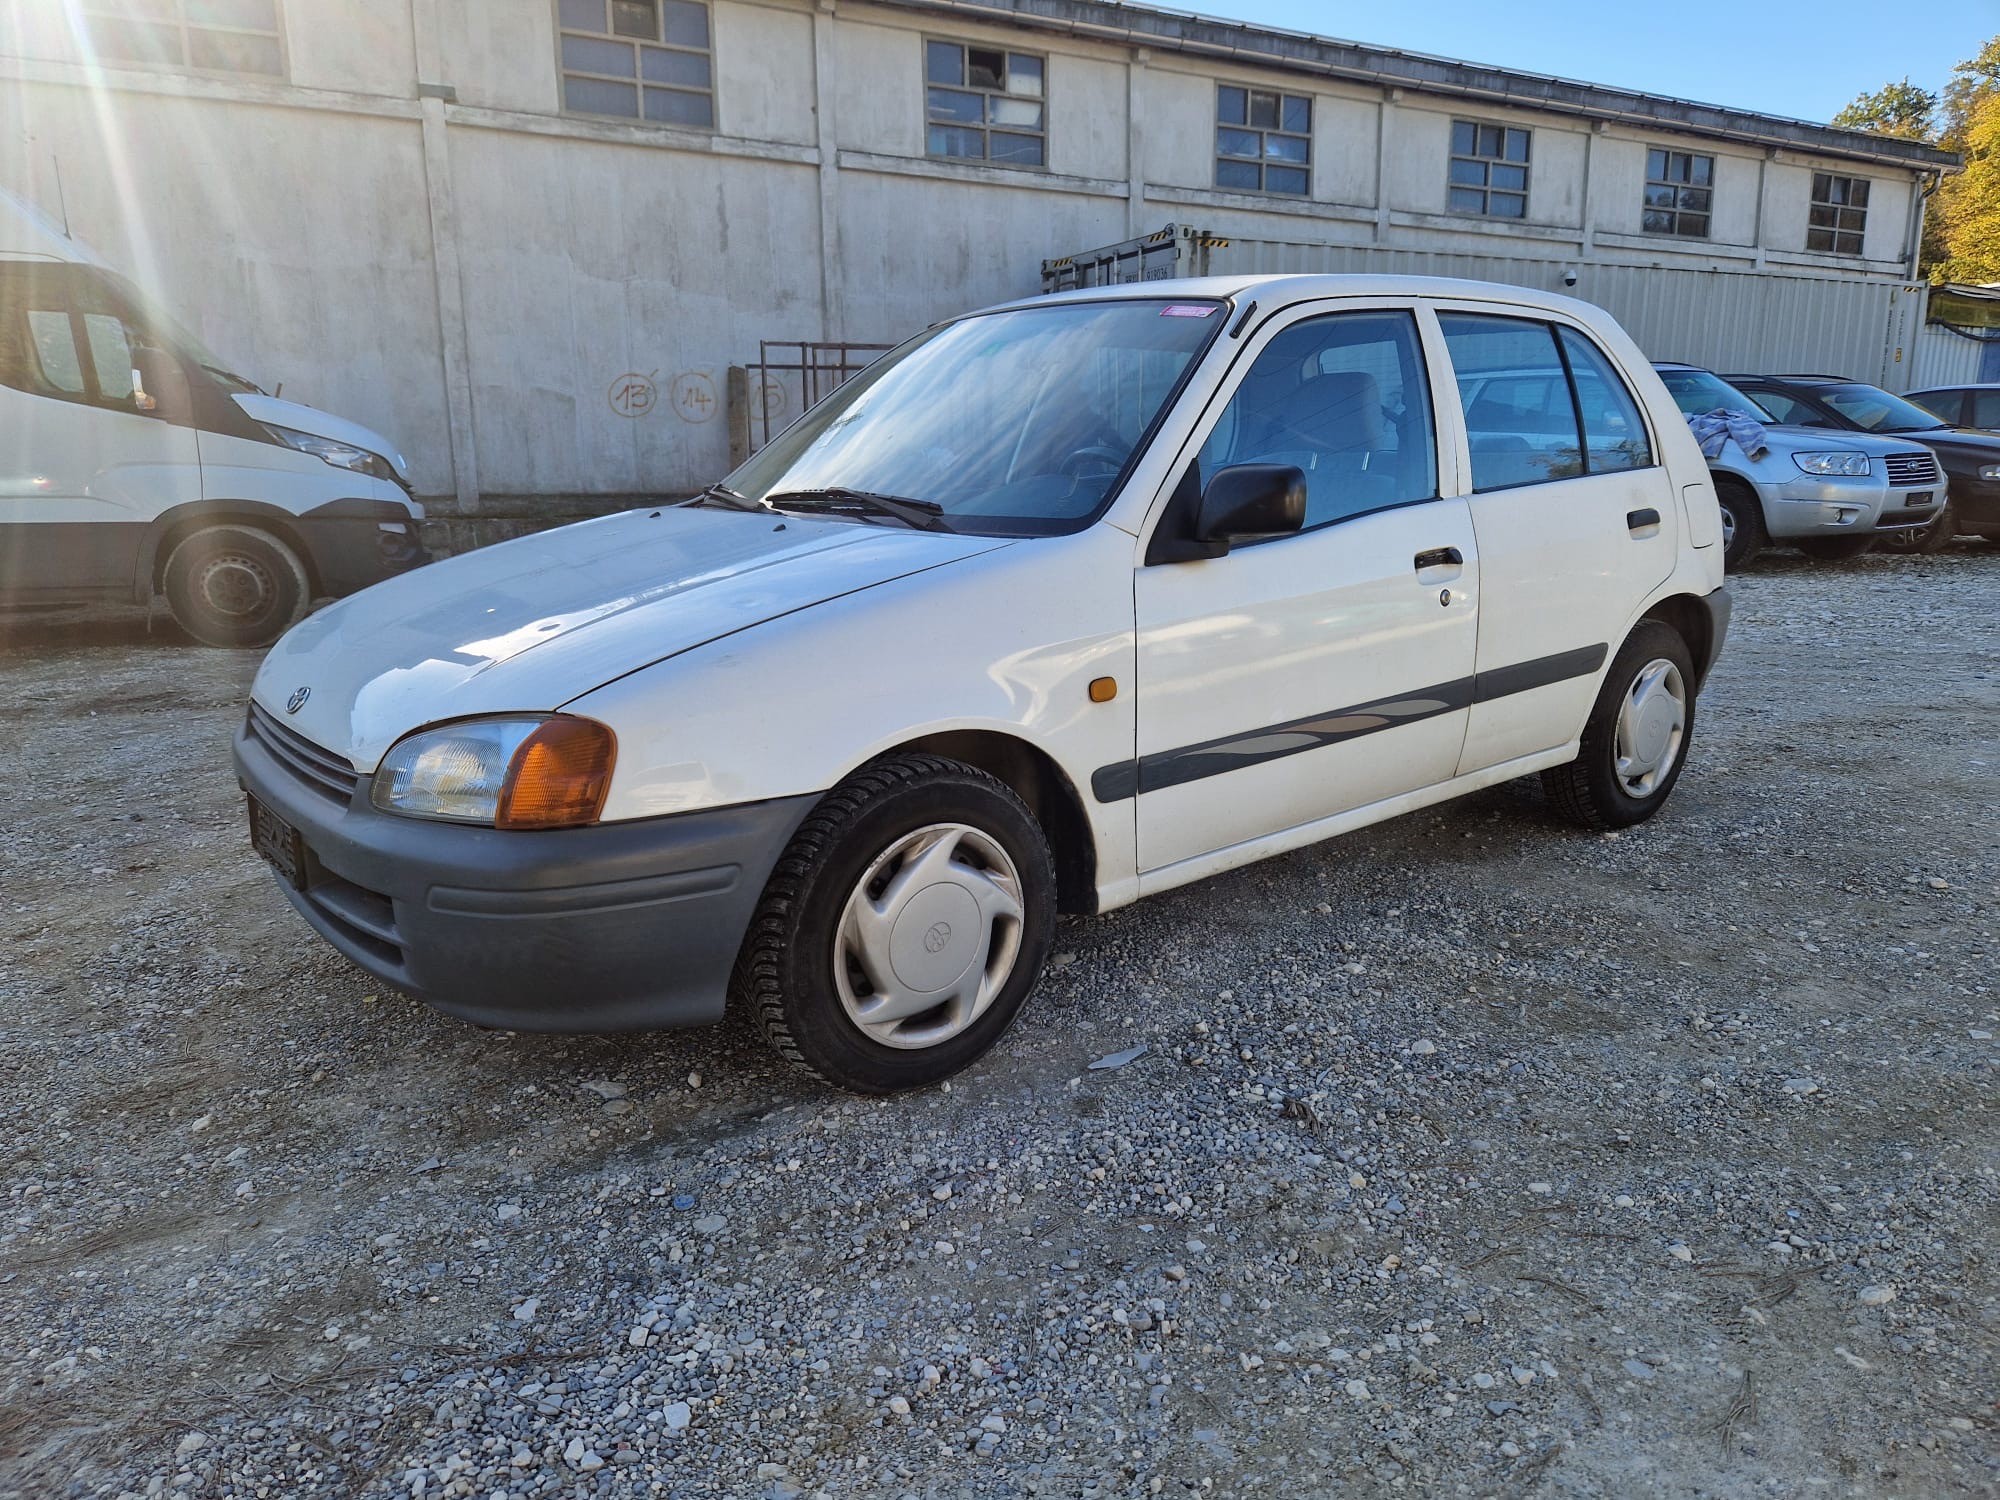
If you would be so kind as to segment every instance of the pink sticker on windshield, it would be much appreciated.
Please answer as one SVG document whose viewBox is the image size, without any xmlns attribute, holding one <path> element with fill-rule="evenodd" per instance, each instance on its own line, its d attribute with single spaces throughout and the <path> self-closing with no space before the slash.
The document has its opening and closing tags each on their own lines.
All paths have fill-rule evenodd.
<svg viewBox="0 0 2000 1500">
<path fill-rule="evenodd" d="M 1211 315 L 1216 309 L 1214 305 L 1171 304 L 1162 308 L 1160 315 L 1164 317 L 1186 317 L 1205 318 Z"/>
</svg>

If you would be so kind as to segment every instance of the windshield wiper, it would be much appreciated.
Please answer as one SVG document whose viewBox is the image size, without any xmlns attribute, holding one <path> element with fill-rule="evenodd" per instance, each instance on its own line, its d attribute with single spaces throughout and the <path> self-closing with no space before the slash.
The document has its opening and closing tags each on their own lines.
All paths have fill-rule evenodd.
<svg viewBox="0 0 2000 1500">
<path fill-rule="evenodd" d="M 915 529 L 939 531 L 952 529 L 943 522 L 944 508 L 932 501 L 881 494 L 839 486 L 780 492 L 766 496 L 763 503 L 772 509 L 808 511 L 822 509 L 842 509 L 887 516 Z"/>
<path fill-rule="evenodd" d="M 214 364 L 202 363 L 201 368 L 224 379 L 237 383 L 247 391 L 260 394 L 266 394 L 256 383 L 236 372 Z"/>
<path fill-rule="evenodd" d="M 766 508 L 725 485 L 712 484 L 686 503 L 690 505 L 698 505 L 710 502 L 718 502 L 730 508 L 745 511 L 760 511 Z"/>
</svg>

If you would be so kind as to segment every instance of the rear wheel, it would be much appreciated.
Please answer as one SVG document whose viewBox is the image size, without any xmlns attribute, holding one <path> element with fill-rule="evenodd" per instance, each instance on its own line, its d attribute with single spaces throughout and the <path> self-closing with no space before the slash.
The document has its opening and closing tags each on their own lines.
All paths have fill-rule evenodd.
<svg viewBox="0 0 2000 1500">
<path fill-rule="evenodd" d="M 1041 970 L 1053 934 L 1055 877 L 1048 844 L 1032 814 L 1008 786 L 969 765 L 931 755 L 896 755 L 867 765 L 824 797 L 794 836 L 764 892 L 739 956 L 733 983 L 735 1001 L 752 1008 L 772 1045 L 792 1063 L 843 1089 L 879 1094 L 933 1084 L 965 1068 L 993 1046 L 1018 1013 Z"/>
<path fill-rule="evenodd" d="M 1660 621 L 1645 620 L 1632 632 L 1613 660 L 1584 731 L 1577 760 L 1544 772 L 1544 785 L 1553 806 L 1566 819 L 1583 827 L 1600 830 L 1627 827 L 1651 817 L 1665 802 L 1682 772 L 1695 724 L 1694 670 L 1687 645 L 1678 633 Z"/>
<path fill-rule="evenodd" d="M 173 548 L 164 570 L 163 589 L 175 620 L 197 641 L 217 647 L 259 647 L 269 645 L 304 614 L 311 592 L 309 577 L 299 557 L 283 540 L 255 526 L 227 523 L 204 527 L 186 536 Z"/>
<path fill-rule="evenodd" d="M 1806 557 L 1822 561 L 1843 561 L 1857 558 L 1870 551 L 1877 541 L 1875 533 L 1854 537 L 1824 537 L 1799 539 L 1797 546 Z"/>
<path fill-rule="evenodd" d="M 1723 559 L 1726 571 L 1740 571 L 1769 542 L 1758 498 L 1751 488 L 1736 480 L 1717 480 L 1716 490 L 1721 517 L 1724 543 Z"/>
<path fill-rule="evenodd" d="M 1948 501 L 1927 527 L 1878 533 L 1873 540 L 1882 551 L 1899 555 L 1931 555 L 1942 551 L 1955 536 L 1957 520 L 1954 509 Z"/>
</svg>

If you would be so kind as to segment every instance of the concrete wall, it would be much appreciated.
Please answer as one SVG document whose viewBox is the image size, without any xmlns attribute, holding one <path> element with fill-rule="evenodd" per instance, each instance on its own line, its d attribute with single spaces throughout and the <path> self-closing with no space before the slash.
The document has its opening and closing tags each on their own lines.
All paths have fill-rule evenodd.
<svg viewBox="0 0 2000 1500">
<path fill-rule="evenodd" d="M 86 66 L 60 6 L 0 0 L 0 183 L 70 220 L 75 233 L 142 280 L 220 353 L 264 382 L 387 431 L 410 454 L 423 491 L 462 498 L 684 492 L 727 468 L 726 368 L 754 359 L 760 338 L 892 342 L 955 310 L 1036 290 L 1041 260 L 1179 220 L 1249 239 L 1386 256 L 1467 257 L 1538 280 L 1554 266 L 1780 273 L 1787 287 L 1901 275 L 1908 250 L 1911 173 L 1519 107 L 1506 108 L 1113 42 L 859 0 L 712 0 L 717 129 L 709 132 L 561 115 L 554 0 L 283 0 L 288 76 L 281 80 Z M 1047 55 L 1048 168 L 1027 170 L 935 161 L 924 156 L 924 36 L 1000 44 Z M 1309 93 L 1315 103 L 1310 199 L 1219 191 L 1213 184 L 1217 80 Z M 1533 130 L 1530 216 L 1516 225 L 1447 214 L 1448 135 L 1453 118 L 1503 121 Z M 1718 158 L 1713 234 L 1705 244 L 1642 235 L 1638 211 L 1649 144 L 1708 150 Z M 1804 250 L 1807 194 L 1815 167 L 1874 181 L 1864 258 L 1815 257 Z"/>
</svg>

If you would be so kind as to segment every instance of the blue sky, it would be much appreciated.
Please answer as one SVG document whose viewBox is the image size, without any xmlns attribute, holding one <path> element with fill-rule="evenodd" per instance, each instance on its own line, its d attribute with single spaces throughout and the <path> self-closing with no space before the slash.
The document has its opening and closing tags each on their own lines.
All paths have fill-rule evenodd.
<svg viewBox="0 0 2000 1500">
<path fill-rule="evenodd" d="M 1310 0 L 1163 0 L 1180 8 L 1438 55 L 1546 73 L 1823 122 L 1858 93 L 1903 76 L 1936 92 L 1954 65 L 2000 31 L 2000 0 L 1767 0 L 1750 4 L 1633 4 L 1610 0 L 1383 0 L 1367 5 Z"/>
</svg>

